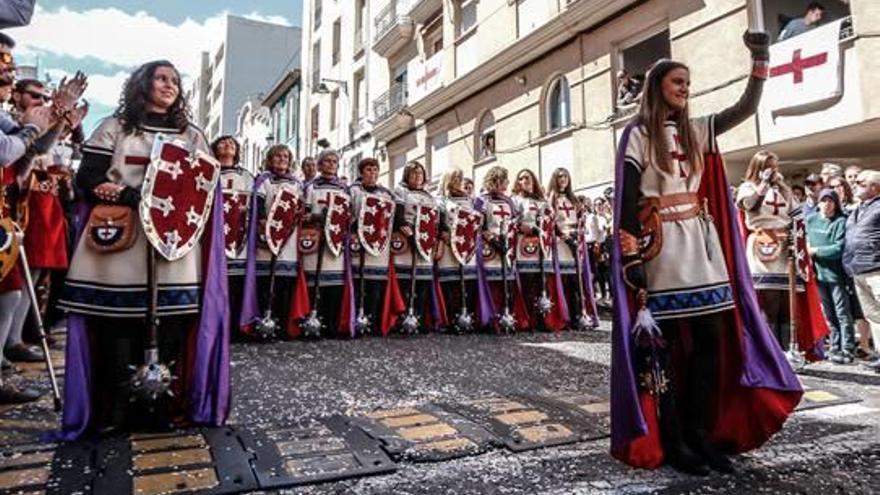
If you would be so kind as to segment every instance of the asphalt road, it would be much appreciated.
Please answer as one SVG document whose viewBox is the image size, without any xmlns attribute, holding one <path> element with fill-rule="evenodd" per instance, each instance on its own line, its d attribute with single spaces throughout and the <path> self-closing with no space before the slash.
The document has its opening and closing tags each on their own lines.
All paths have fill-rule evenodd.
<svg viewBox="0 0 880 495">
<path fill-rule="evenodd" d="M 588 333 L 528 334 L 506 337 L 485 335 L 370 338 L 347 341 L 292 342 L 236 345 L 233 352 L 234 388 L 233 423 L 284 423 L 316 416 L 365 413 L 372 410 L 435 403 L 452 403 L 481 398 L 533 393 L 587 392 L 607 395 L 609 379 L 610 335 L 605 321 L 603 329 Z M 397 473 L 297 488 L 289 493 L 330 494 L 523 494 L 618 493 L 878 493 L 880 485 L 880 375 L 861 371 L 858 367 L 823 364 L 809 366 L 803 375 L 809 387 L 857 398 L 860 402 L 796 412 L 776 438 L 760 449 L 734 458 L 737 474 L 697 478 L 681 475 L 667 468 L 651 471 L 630 469 L 609 456 L 607 439 L 517 453 L 498 448 L 483 454 L 435 463 L 400 463 Z"/>
</svg>

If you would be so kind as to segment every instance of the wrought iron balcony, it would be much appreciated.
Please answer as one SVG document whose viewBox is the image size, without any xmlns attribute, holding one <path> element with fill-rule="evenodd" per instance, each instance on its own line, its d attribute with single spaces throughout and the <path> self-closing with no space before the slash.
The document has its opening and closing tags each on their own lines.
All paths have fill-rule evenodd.
<svg viewBox="0 0 880 495">
<path fill-rule="evenodd" d="M 406 106 L 407 100 L 406 85 L 399 82 L 394 82 L 388 90 L 373 101 L 373 112 L 376 122 L 381 122 L 387 119 Z"/>
<path fill-rule="evenodd" d="M 414 29 L 414 24 L 412 20 L 407 14 L 408 9 L 406 0 L 392 0 L 377 15 L 374 22 L 375 32 L 372 49 L 382 56 L 387 58 L 412 40 Z"/>
</svg>

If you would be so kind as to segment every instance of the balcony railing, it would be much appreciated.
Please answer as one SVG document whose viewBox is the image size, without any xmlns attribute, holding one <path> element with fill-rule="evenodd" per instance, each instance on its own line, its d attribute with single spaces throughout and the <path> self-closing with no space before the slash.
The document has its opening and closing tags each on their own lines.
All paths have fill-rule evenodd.
<svg viewBox="0 0 880 495">
<path fill-rule="evenodd" d="M 373 101 L 373 112 L 375 116 L 376 122 L 380 122 L 391 116 L 399 110 L 405 107 L 407 102 L 406 84 L 399 82 L 394 82 L 388 90 Z"/>
<path fill-rule="evenodd" d="M 391 0 L 379 13 L 376 17 L 374 23 L 375 29 L 374 42 L 378 41 L 392 28 L 406 19 L 405 15 L 408 9 L 406 0 Z"/>
</svg>

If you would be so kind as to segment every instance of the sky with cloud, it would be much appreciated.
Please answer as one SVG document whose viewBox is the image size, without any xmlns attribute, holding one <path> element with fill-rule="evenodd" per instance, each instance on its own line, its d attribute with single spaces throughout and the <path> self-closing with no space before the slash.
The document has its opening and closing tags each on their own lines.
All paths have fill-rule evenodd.
<svg viewBox="0 0 880 495">
<path fill-rule="evenodd" d="M 129 73 L 140 64 L 155 59 L 170 59 L 184 74 L 186 88 L 191 76 L 198 72 L 201 51 L 213 51 L 221 41 L 227 13 L 288 25 L 300 25 L 302 1 L 292 0 L 194 0 L 37 0 L 37 8 L 29 26 L 7 30 L 17 41 L 15 53 L 18 65 L 39 65 L 40 78 L 49 77 L 55 81 L 80 69 L 89 74 L 89 85 L 86 96 L 92 106 L 86 124 L 87 130 L 115 108 L 124 82 Z"/>
</svg>

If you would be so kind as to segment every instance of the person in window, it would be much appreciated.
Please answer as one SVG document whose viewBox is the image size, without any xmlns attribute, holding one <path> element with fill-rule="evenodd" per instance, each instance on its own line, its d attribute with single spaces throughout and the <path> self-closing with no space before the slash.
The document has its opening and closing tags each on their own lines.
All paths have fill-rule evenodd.
<svg viewBox="0 0 880 495">
<path fill-rule="evenodd" d="M 611 387 L 611 454 L 636 467 L 654 468 L 664 463 L 689 474 L 707 475 L 710 469 L 729 473 L 735 469 L 726 454 L 757 448 L 779 430 L 804 393 L 760 313 L 745 257 L 716 136 L 730 130 L 756 112 L 768 73 L 769 39 L 767 33 L 746 33 L 743 38 L 754 60 L 745 92 L 735 104 L 713 115 L 692 119 L 689 114 L 690 70 L 682 63 L 661 59 L 650 69 L 638 113 L 620 136 L 616 166 L 611 284 L 614 297 Z"/>
<path fill-rule="evenodd" d="M 494 132 L 489 132 L 483 135 L 482 142 L 482 158 L 490 157 L 495 155 L 495 136 Z"/>
<path fill-rule="evenodd" d="M 817 26 L 823 19 L 826 10 L 824 6 L 817 2 L 812 2 L 807 7 L 803 17 L 793 19 L 786 24 L 778 39 L 780 42 L 794 37 L 807 32 Z"/>
<path fill-rule="evenodd" d="M 631 77 L 629 73 L 624 68 L 617 72 L 617 106 L 621 107 L 630 105 L 638 101 L 641 90 L 641 82 L 634 77 Z"/>
</svg>

